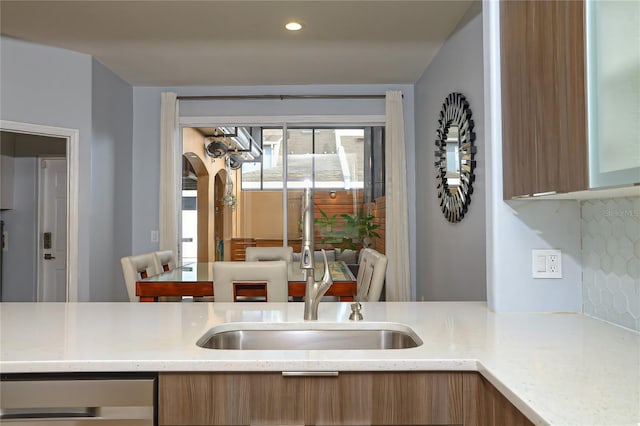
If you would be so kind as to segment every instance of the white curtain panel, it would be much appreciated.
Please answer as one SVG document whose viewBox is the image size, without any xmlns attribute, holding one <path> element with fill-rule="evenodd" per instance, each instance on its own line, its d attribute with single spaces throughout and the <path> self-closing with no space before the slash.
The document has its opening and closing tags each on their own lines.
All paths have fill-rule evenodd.
<svg viewBox="0 0 640 426">
<path fill-rule="evenodd" d="M 410 282 L 408 218 L 407 183 L 404 131 L 404 125 L 402 95 L 401 91 L 386 91 L 386 131 L 385 146 L 386 168 L 386 184 L 385 188 L 386 210 L 386 245 L 385 250 L 388 260 L 386 279 L 386 301 L 409 301 L 411 296 Z"/>
<path fill-rule="evenodd" d="M 179 138 L 178 111 L 178 102 L 176 93 L 164 92 L 161 95 L 161 142 L 160 179 L 159 246 L 160 250 L 172 250 L 179 258 L 178 232 L 179 220 L 180 178 L 181 144 Z"/>
</svg>

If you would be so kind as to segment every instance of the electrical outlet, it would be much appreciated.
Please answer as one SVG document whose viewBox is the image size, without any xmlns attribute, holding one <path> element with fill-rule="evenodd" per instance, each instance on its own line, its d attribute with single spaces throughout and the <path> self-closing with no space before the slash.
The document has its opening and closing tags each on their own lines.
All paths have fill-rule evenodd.
<svg viewBox="0 0 640 426">
<path fill-rule="evenodd" d="M 152 230 L 151 233 L 151 242 L 154 243 L 159 241 L 159 232 L 156 230 Z"/>
<path fill-rule="evenodd" d="M 562 271 L 561 250 L 532 250 L 532 278 L 553 279 L 557 279 L 562 278 Z"/>
<path fill-rule="evenodd" d="M 560 255 L 553 255 L 553 254 L 547 256 L 548 269 L 548 272 L 553 273 L 559 273 L 560 271 L 560 260 L 559 262 Z"/>
</svg>

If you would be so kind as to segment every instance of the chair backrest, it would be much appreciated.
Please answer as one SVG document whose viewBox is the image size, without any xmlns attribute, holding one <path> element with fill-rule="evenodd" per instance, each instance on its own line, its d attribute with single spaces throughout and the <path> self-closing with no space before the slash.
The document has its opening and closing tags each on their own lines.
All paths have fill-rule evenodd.
<svg viewBox="0 0 640 426">
<path fill-rule="evenodd" d="M 159 271 L 158 273 L 175 269 L 176 265 L 175 253 L 171 250 L 166 250 L 164 251 L 157 251 L 152 253 L 153 262 L 155 271 Z"/>
<path fill-rule="evenodd" d="M 149 253 L 140 255 L 130 256 L 121 258 L 121 264 L 129 298 L 131 302 L 139 301 L 139 297 L 135 295 L 135 286 L 137 281 L 143 278 L 157 274 L 161 272 L 155 269 L 152 253 Z"/>
<path fill-rule="evenodd" d="M 288 265 L 286 261 L 278 260 L 280 261 L 264 261 L 246 262 L 223 261 L 215 262 L 213 268 L 214 290 L 214 298 L 216 302 L 234 302 L 234 283 L 250 282 L 257 283 L 266 283 L 267 302 L 284 302 L 288 301 Z"/>
<path fill-rule="evenodd" d="M 385 279 L 387 263 L 387 257 L 373 249 L 367 248 L 362 250 L 358 272 L 357 281 L 357 296 L 359 301 L 379 301 Z"/>
<path fill-rule="evenodd" d="M 321 250 L 318 250 L 314 251 L 314 262 L 322 264 L 324 258 L 323 257 L 322 252 Z M 327 261 L 332 262 L 336 261 L 336 257 L 335 250 L 326 250 Z M 293 261 L 296 262 L 300 262 L 301 258 L 301 253 L 294 253 L 293 256 Z"/>
<path fill-rule="evenodd" d="M 352 265 L 358 264 L 358 251 L 350 249 L 343 249 L 335 248 L 334 251 L 335 261 L 342 261 L 346 264 L 354 264 Z"/>
<path fill-rule="evenodd" d="M 293 259 L 293 247 L 247 247 L 245 253 L 245 260 L 254 262 L 257 261 L 266 261 L 283 260 L 289 263 L 291 263 Z"/>
</svg>

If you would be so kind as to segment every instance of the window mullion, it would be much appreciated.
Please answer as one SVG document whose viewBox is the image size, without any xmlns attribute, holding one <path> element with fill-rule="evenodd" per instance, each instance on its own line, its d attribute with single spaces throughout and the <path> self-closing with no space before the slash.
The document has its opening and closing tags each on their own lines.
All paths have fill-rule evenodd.
<svg viewBox="0 0 640 426">
<path fill-rule="evenodd" d="M 283 123 L 282 131 L 283 131 L 282 145 L 283 153 L 283 179 L 282 188 L 283 194 L 282 198 L 283 202 L 283 247 L 288 247 L 288 178 L 288 165 L 287 154 L 288 150 L 287 123 Z"/>
</svg>

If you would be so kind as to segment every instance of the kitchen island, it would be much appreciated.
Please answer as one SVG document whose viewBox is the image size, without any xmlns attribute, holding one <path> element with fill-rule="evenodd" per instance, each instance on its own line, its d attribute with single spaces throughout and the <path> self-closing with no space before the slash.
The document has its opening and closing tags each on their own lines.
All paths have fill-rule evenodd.
<svg viewBox="0 0 640 426">
<path fill-rule="evenodd" d="M 202 349 L 194 343 L 211 327 L 232 322 L 280 322 L 303 323 L 303 303 L 166 303 L 148 304 L 126 303 L 89 303 L 59 304 L 1 303 L 0 368 L 1 373 L 94 372 L 217 372 L 344 371 L 477 371 L 535 424 L 572 425 L 640 425 L 640 337 L 638 333 L 578 314 L 556 314 L 492 313 L 482 302 L 429 302 L 393 303 L 363 303 L 364 321 L 401 323 L 410 326 L 424 343 L 416 348 L 385 350 L 251 350 L 247 351 Z M 349 322 L 350 303 L 320 303 L 319 323 Z"/>
</svg>

